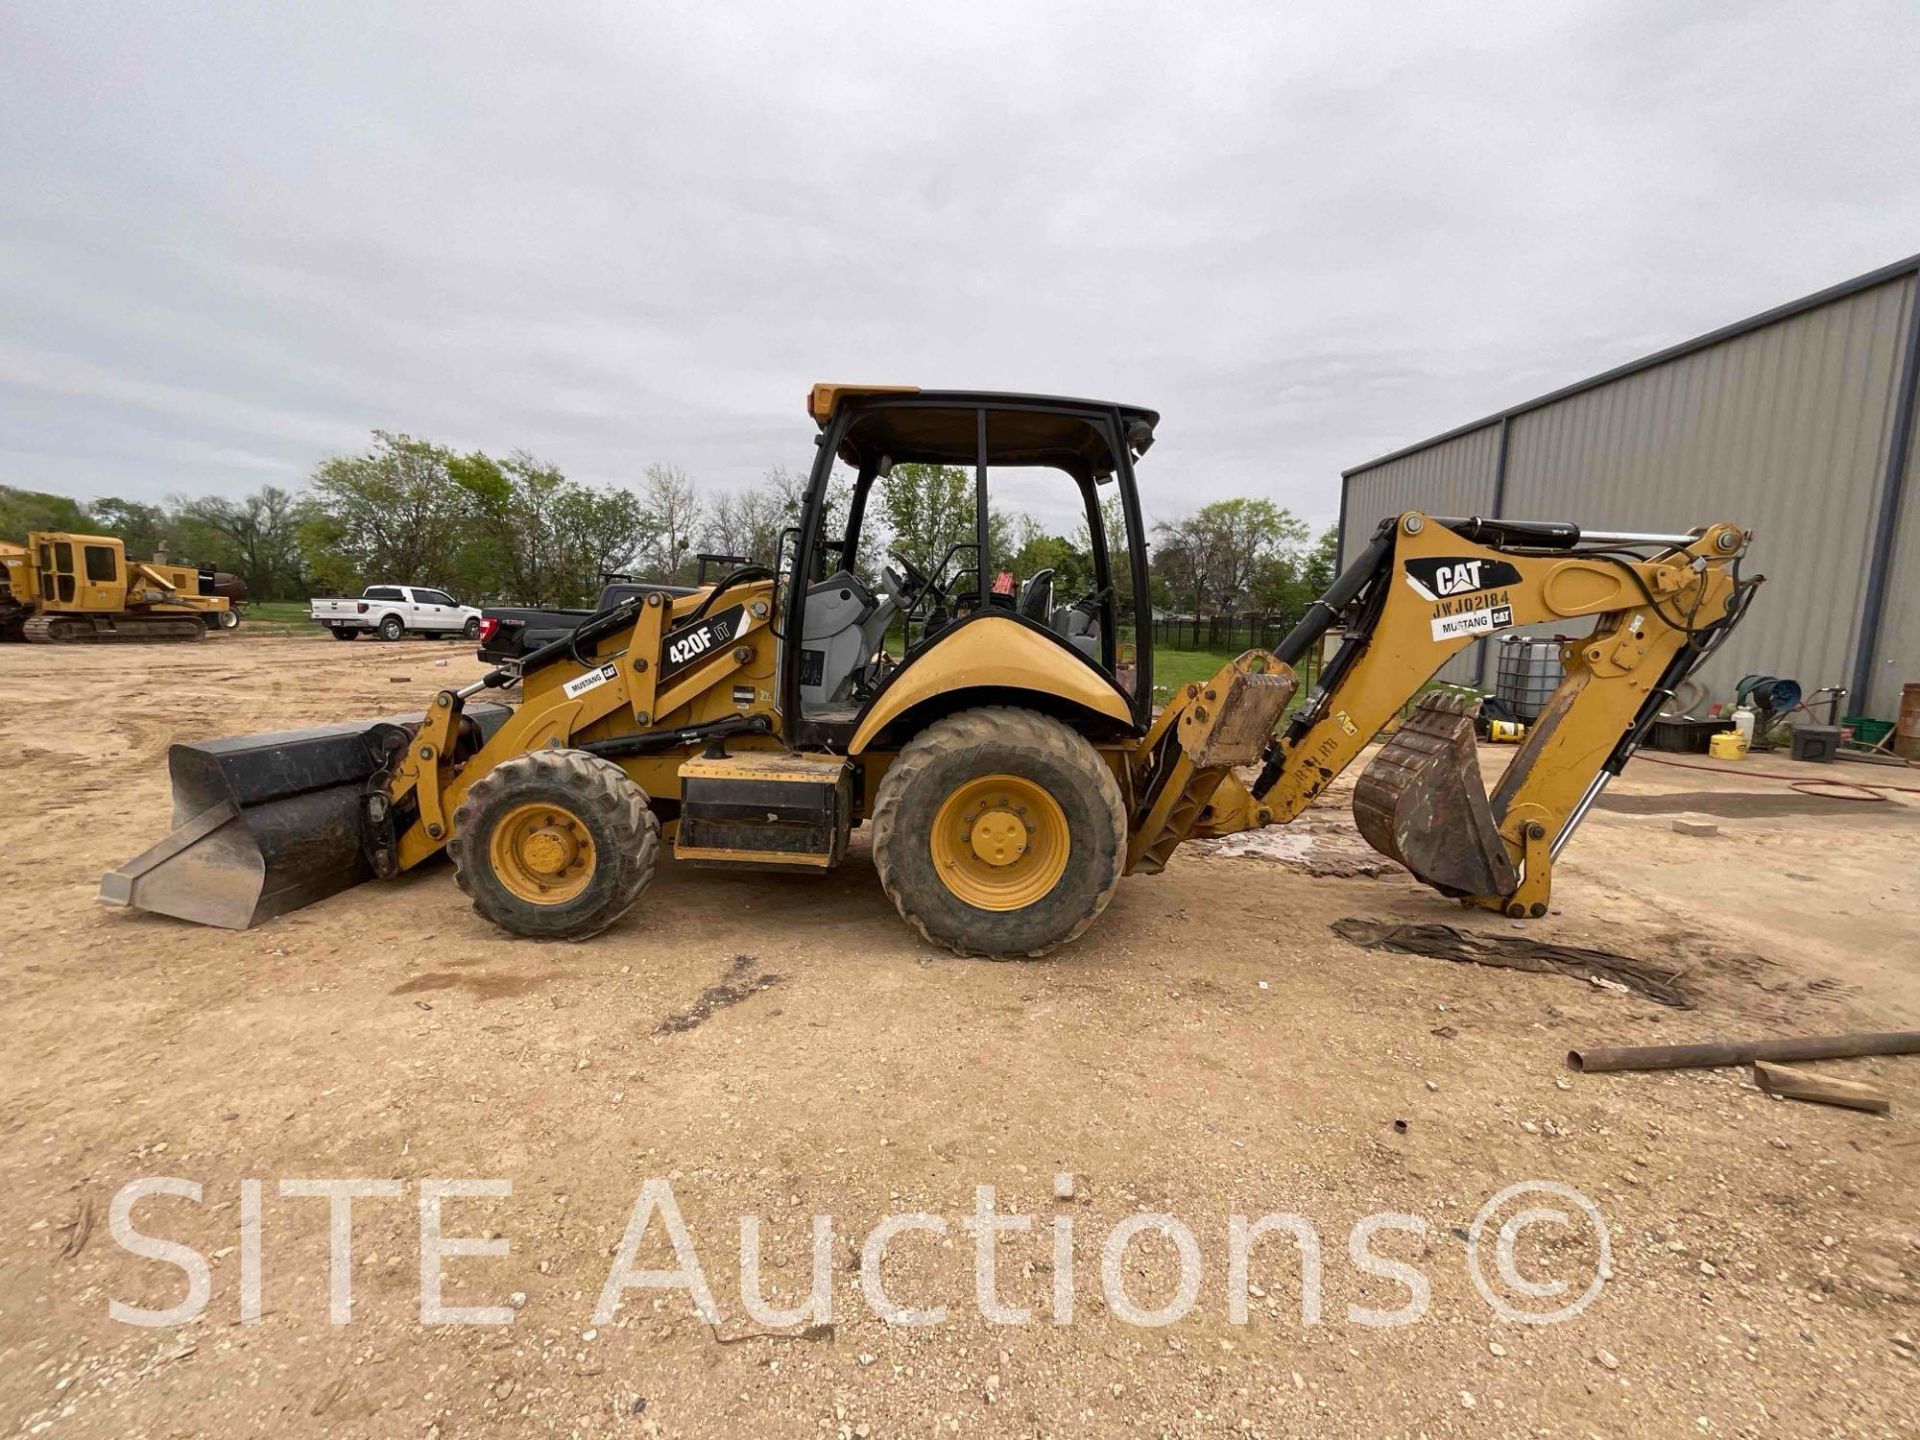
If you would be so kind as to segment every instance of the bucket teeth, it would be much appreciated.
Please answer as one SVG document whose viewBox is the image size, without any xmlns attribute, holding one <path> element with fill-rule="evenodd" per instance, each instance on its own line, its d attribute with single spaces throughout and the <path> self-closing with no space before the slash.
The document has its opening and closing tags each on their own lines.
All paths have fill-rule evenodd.
<svg viewBox="0 0 1920 1440">
<path fill-rule="evenodd" d="M 1353 811 L 1358 829 L 1373 848 L 1407 868 L 1416 878 L 1449 894 L 1486 896 L 1510 896 L 1520 883 L 1516 867 L 1495 825 L 1477 761 L 1473 722 L 1479 710 L 1479 699 L 1439 692 L 1426 696 L 1369 765 L 1355 788 Z"/>
</svg>

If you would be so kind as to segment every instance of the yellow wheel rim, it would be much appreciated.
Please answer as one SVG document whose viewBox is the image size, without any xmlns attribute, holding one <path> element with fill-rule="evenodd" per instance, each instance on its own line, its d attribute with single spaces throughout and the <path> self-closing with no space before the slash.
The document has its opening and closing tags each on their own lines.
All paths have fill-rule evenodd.
<svg viewBox="0 0 1920 1440">
<path fill-rule="evenodd" d="M 938 876 L 957 898 L 978 909 L 1003 912 L 1027 908 L 1048 895 L 1066 871 L 1071 845 L 1069 828 L 1062 807 L 1045 788 L 1029 780 L 1002 772 L 972 779 L 956 789 L 941 806 L 931 831 L 930 852 Z"/>
<path fill-rule="evenodd" d="M 503 886 L 517 899 L 531 904 L 556 905 L 570 901 L 582 893 L 593 876 L 597 856 L 592 837 L 580 819 L 563 807 L 543 802 L 520 805 L 503 816 L 493 829 L 489 845 L 490 865 Z"/>
</svg>

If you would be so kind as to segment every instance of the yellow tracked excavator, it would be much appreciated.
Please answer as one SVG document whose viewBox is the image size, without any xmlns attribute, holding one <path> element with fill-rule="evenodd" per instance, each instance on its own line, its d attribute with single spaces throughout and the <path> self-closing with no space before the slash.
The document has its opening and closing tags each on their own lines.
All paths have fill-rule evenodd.
<svg viewBox="0 0 1920 1440">
<path fill-rule="evenodd" d="M 0 543 L 0 637 L 42 644 L 126 640 L 149 641 L 196 641 L 206 637 L 209 627 L 233 628 L 239 619 L 214 570 L 129 559 L 117 538 L 64 532 L 34 532 L 23 545 Z"/>
<path fill-rule="evenodd" d="M 1760 582 L 1739 575 L 1748 535 L 1723 522 L 1682 534 L 1588 533 L 1569 523 L 1394 515 L 1275 651 L 1251 650 L 1155 709 L 1151 614 L 1115 598 L 1149 593 L 1135 465 L 1152 443 L 1157 414 L 1130 406 L 1024 395 L 818 385 L 808 398 L 818 446 L 801 515 L 769 568 L 746 565 L 696 590 L 646 589 L 475 684 L 434 694 L 423 714 L 173 747 L 174 833 L 103 879 L 105 901 L 240 928 L 367 880 L 412 870 L 446 852 L 476 911 L 518 936 L 580 939 L 607 929 L 640 901 L 663 845 L 691 863 L 826 871 L 865 822 L 879 880 L 905 920 L 927 940 L 965 954 L 1036 956 L 1076 937 L 1101 913 L 1124 874 L 1158 872 L 1181 841 L 1290 822 L 1417 696 L 1444 662 L 1477 638 L 1541 622 L 1592 631 L 1565 648 L 1565 678 L 1489 796 L 1474 758 L 1474 701 L 1426 692 L 1374 758 L 1355 789 L 1354 814 L 1367 841 L 1445 895 L 1520 918 L 1545 914 L 1555 859 L 1608 779 L 1620 771 L 1676 686 L 1731 632 Z M 1013 585 L 995 569 L 986 524 L 990 488 L 1045 472 L 1078 490 L 1092 536 L 1092 589 L 1056 606 L 1046 571 Z M 871 486 L 906 461 L 971 467 L 977 528 L 938 560 L 893 553 L 871 588 L 860 576 L 862 518 Z M 1297 702 L 1294 666 L 1338 624 L 1344 633 L 1311 692 Z M 1109 546 L 1100 499 L 1116 490 L 1126 537 Z M 829 482 L 851 499 L 831 524 Z M 517 687 L 518 705 L 480 703 Z"/>
</svg>

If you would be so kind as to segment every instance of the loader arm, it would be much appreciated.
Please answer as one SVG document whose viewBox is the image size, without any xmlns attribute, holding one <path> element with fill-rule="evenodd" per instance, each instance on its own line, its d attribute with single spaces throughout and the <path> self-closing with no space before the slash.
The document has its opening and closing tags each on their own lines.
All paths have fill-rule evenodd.
<svg viewBox="0 0 1920 1440">
<path fill-rule="evenodd" d="M 523 661 L 522 702 L 476 754 L 456 763 L 454 745 L 465 699 L 507 676 L 500 671 L 464 691 L 441 691 L 404 748 L 392 757 L 384 784 L 370 792 L 366 829 L 375 872 L 384 875 L 413 868 L 445 848 L 453 835 L 455 812 L 473 785 L 505 760 L 544 748 L 582 744 L 578 737 L 599 725 L 602 735 L 582 747 L 611 759 L 680 748 L 717 733 L 767 735 L 778 729 L 769 705 L 748 706 L 719 720 L 694 725 L 688 708 L 755 657 L 769 633 L 770 586 L 763 582 L 673 598 L 650 592 L 598 617 Z M 414 814 L 398 824 L 411 798 Z"/>
<path fill-rule="evenodd" d="M 1444 893 L 1516 916 L 1546 914 L 1553 859 L 1607 781 L 1619 772 L 1666 699 L 1739 618 L 1758 579 L 1742 581 L 1737 571 L 1747 538 L 1737 527 L 1720 523 L 1684 536 L 1583 535 L 1575 526 L 1491 521 L 1441 521 L 1410 511 L 1384 522 L 1369 548 L 1276 651 L 1280 664 L 1296 661 L 1343 617 L 1346 636 L 1315 689 L 1265 751 L 1263 768 L 1250 786 L 1229 774 L 1216 775 L 1186 829 L 1202 837 L 1289 822 L 1317 798 L 1453 656 L 1476 639 L 1523 625 L 1596 618 L 1592 634 L 1564 648 L 1565 676 L 1489 798 L 1475 760 L 1473 697 L 1437 692 L 1423 698 L 1367 769 L 1355 791 L 1355 819 L 1368 842 Z M 1199 702 L 1191 686 L 1155 729 L 1169 734 Z M 1141 853 L 1149 862 L 1179 842 L 1162 824 Z M 1207 688 L 1215 693 L 1231 681 L 1231 665 Z"/>
</svg>

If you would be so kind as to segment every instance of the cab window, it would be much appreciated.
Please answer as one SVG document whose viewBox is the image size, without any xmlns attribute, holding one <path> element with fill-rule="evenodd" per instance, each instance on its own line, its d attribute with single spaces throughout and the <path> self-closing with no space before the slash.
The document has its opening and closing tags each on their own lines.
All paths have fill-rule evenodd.
<svg viewBox="0 0 1920 1440">
<path fill-rule="evenodd" d="M 86 577 L 92 583 L 111 584 L 118 578 L 115 551 L 111 546 L 87 545 L 83 547 Z"/>
</svg>

